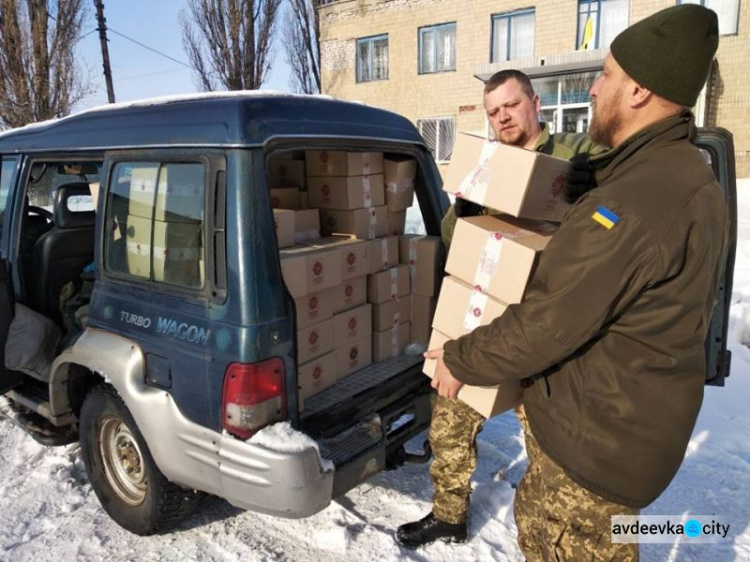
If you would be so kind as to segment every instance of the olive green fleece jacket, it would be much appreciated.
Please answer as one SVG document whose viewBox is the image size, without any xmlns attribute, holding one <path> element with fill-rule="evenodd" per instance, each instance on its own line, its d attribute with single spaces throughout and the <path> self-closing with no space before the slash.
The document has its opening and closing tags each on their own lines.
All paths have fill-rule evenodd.
<svg viewBox="0 0 750 562">
<path fill-rule="evenodd" d="M 600 154 L 606 149 L 590 140 L 586 134 L 580 133 L 566 133 L 550 134 L 546 124 L 541 124 L 542 131 L 534 150 L 549 155 L 569 160 L 577 154 L 586 153 L 593 155 Z M 454 206 L 452 204 L 441 222 L 441 237 L 447 250 L 450 246 L 456 223 L 458 218 L 455 214 Z M 491 209 L 488 214 L 496 214 Z"/>
<path fill-rule="evenodd" d="M 729 216 L 722 190 L 698 149 L 690 141 L 695 131 L 692 115 L 688 112 L 652 125 L 609 152 L 595 158 L 599 188 L 586 194 L 570 211 L 542 255 L 523 303 L 510 306 L 501 317 L 461 338 L 445 343 L 445 363 L 454 376 L 468 385 L 492 385 L 515 378 L 530 381 L 522 400 L 532 431 L 541 447 L 574 481 L 608 500 L 638 508 L 651 504 L 666 488 L 682 462 L 702 401 L 706 366 L 704 344 L 713 309 L 719 273 L 727 247 Z"/>
</svg>

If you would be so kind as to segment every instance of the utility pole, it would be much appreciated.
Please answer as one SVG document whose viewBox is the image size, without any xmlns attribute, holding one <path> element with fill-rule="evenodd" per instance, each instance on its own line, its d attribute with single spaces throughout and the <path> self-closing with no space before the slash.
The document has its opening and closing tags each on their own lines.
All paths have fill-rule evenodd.
<svg viewBox="0 0 750 562">
<path fill-rule="evenodd" d="M 104 15 L 104 6 L 102 0 L 94 0 L 95 6 L 96 6 L 98 27 L 100 41 L 102 53 L 103 65 L 109 103 L 115 103 L 115 96 L 113 87 L 111 71 L 106 34 L 106 21 Z"/>
</svg>

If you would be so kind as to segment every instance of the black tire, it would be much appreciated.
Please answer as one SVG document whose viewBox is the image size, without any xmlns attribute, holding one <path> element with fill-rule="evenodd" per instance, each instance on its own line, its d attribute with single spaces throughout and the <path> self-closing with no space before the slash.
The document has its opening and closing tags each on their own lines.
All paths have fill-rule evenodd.
<svg viewBox="0 0 750 562">
<path fill-rule="evenodd" d="M 169 481 L 157 468 L 149 449 L 129 411 L 112 386 L 103 384 L 91 390 L 83 402 L 79 420 L 80 441 L 83 459 L 92 487 L 104 509 L 117 524 L 136 535 L 150 535 L 167 530 L 192 512 L 204 498 L 204 494 L 183 488 Z"/>
</svg>

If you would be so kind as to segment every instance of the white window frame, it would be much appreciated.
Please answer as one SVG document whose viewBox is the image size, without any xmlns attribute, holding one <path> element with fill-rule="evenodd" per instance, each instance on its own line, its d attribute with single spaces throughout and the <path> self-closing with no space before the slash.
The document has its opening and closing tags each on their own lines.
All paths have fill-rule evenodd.
<svg viewBox="0 0 750 562">
<path fill-rule="evenodd" d="M 420 134 L 425 140 L 425 142 L 435 158 L 436 163 L 441 164 L 449 162 L 452 153 L 455 136 L 455 116 L 442 116 L 444 117 L 424 118 L 417 120 L 417 127 Z M 441 142 L 447 141 L 441 133 L 440 123 L 450 123 L 452 130 L 452 138 L 449 142 L 450 146 L 446 144 L 441 149 Z M 430 126 L 434 128 L 434 142 L 430 142 L 431 131 L 427 130 Z"/>
<path fill-rule="evenodd" d="M 586 20 L 581 21 L 582 9 L 583 4 L 588 5 L 588 8 L 585 13 L 590 17 L 595 17 L 594 30 L 594 44 L 586 50 L 599 49 L 609 49 L 609 44 L 603 45 L 601 41 L 602 35 L 602 31 L 601 27 L 602 23 L 602 5 L 607 3 L 608 0 L 578 0 L 577 9 L 577 19 L 576 50 L 581 50 L 583 37 L 585 32 Z M 630 6 L 628 3 L 628 12 L 624 22 L 622 22 L 622 27 L 619 31 L 623 30 L 627 27 L 630 16 Z M 612 39 L 616 34 L 611 33 Z"/>
<path fill-rule="evenodd" d="M 511 52 L 512 28 L 512 23 L 513 19 L 530 15 L 534 16 L 532 19 L 533 23 L 533 36 L 532 43 L 535 39 L 535 8 L 529 8 L 512 12 L 492 15 L 491 20 L 491 34 L 490 57 L 491 63 L 507 61 L 525 57 L 514 56 Z M 495 34 L 495 26 L 496 22 L 505 18 L 508 22 L 505 35 L 506 49 L 506 58 L 500 59 L 496 57 L 496 50 L 495 46 L 498 39 Z M 532 45 L 532 57 L 534 50 L 534 45 Z"/>
<path fill-rule="evenodd" d="M 457 64 L 457 27 L 456 22 L 447 23 L 429 26 L 418 29 L 418 70 L 419 74 L 433 74 L 437 73 L 455 71 Z M 452 49 L 453 51 L 452 57 L 448 57 L 453 60 L 453 65 L 445 64 L 445 60 L 441 65 L 438 55 L 438 43 L 436 39 L 432 41 L 432 52 L 431 54 L 434 70 L 425 70 L 422 65 L 424 45 L 424 37 L 429 34 L 433 34 L 437 35 L 438 30 L 452 29 L 453 33 Z"/>
<path fill-rule="evenodd" d="M 384 80 L 388 80 L 389 74 L 389 62 L 388 58 L 389 40 L 388 34 L 382 34 L 378 35 L 357 39 L 356 44 L 356 79 L 357 83 L 363 83 Z M 381 42 L 385 42 L 386 47 L 385 64 L 378 67 L 375 64 L 375 44 Z M 366 44 L 368 49 L 367 62 L 369 66 L 369 75 L 365 78 L 360 59 L 360 46 Z M 384 76 L 375 76 L 375 68 L 384 68 Z"/>
</svg>

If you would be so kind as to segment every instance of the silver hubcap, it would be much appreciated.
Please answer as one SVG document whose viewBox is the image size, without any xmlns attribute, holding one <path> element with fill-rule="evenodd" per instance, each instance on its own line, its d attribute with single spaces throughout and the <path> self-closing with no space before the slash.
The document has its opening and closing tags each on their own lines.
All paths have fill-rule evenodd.
<svg viewBox="0 0 750 562">
<path fill-rule="evenodd" d="M 119 418 L 107 417 L 102 422 L 100 432 L 100 450 L 104 465 L 105 473 L 110 485 L 120 498 L 128 504 L 133 506 L 141 504 L 146 496 L 147 486 L 147 480 L 142 456 L 137 443 L 130 429 Z"/>
</svg>

